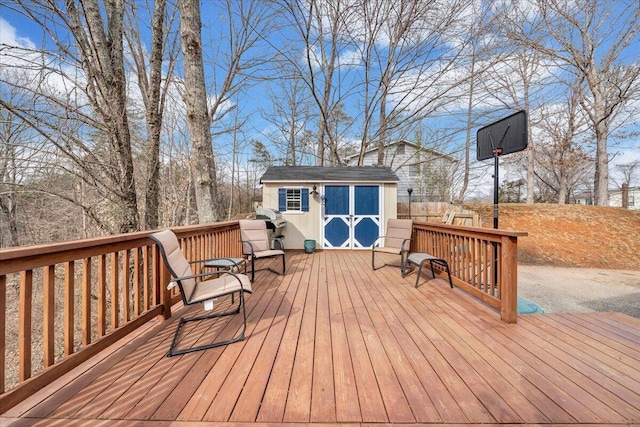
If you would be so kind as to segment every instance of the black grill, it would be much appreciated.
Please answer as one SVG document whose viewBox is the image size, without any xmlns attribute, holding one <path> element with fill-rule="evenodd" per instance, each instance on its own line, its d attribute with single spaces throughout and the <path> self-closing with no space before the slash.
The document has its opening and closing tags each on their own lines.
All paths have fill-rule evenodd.
<svg viewBox="0 0 640 427">
<path fill-rule="evenodd" d="M 288 222 L 284 219 L 283 219 L 280 211 L 273 209 L 259 207 L 256 211 L 256 220 L 261 220 L 265 221 L 267 229 L 270 231 L 271 244 L 271 248 L 274 249 L 276 239 L 279 243 L 281 249 L 284 249 L 283 238 L 284 240 L 283 230 Z"/>
</svg>

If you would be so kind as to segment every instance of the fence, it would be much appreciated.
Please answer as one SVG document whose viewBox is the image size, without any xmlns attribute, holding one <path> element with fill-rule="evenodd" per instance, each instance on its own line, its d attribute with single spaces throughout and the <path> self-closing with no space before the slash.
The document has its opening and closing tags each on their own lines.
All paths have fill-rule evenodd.
<svg viewBox="0 0 640 427">
<path fill-rule="evenodd" d="M 179 296 L 166 290 L 169 278 L 155 245 L 148 237 L 149 231 L 129 234 L 53 244 L 0 250 L 0 383 L 0 393 L 19 385 L 4 396 L 0 405 L 0 413 L 131 332 L 158 316 L 171 317 L 171 305 L 179 300 Z M 237 257 L 241 254 L 239 227 L 236 222 L 173 228 L 188 259 L 204 259 L 216 256 Z"/>
<path fill-rule="evenodd" d="M 500 311 L 501 319 L 508 323 L 515 323 L 517 312 L 517 237 L 527 235 L 523 232 L 454 226 L 422 222 L 416 222 L 414 228 L 411 250 L 415 252 L 425 252 L 448 261 L 454 284 Z"/>
<path fill-rule="evenodd" d="M 114 343 L 157 317 L 170 318 L 172 306 L 180 296 L 165 289 L 170 277 L 159 256 L 158 249 L 148 237 L 150 231 L 53 244 L 0 250 L 0 394 L 0 414 Z M 424 222 L 415 222 L 412 251 L 425 252 L 446 259 L 450 266 L 454 284 L 496 308 L 505 322 L 516 322 L 517 272 L 517 237 L 526 234 L 499 230 L 472 228 Z M 219 257 L 240 257 L 241 253 L 239 226 L 237 220 L 222 223 L 174 228 L 186 257 L 191 260 Z"/>
<path fill-rule="evenodd" d="M 462 226 L 477 227 L 482 227 L 482 222 L 481 215 L 476 212 L 463 209 L 458 206 L 443 202 L 412 202 L 410 206 L 408 202 L 400 202 L 398 205 L 398 218 L 411 218 L 417 221 L 421 221 L 437 223 L 442 223 Z"/>
</svg>

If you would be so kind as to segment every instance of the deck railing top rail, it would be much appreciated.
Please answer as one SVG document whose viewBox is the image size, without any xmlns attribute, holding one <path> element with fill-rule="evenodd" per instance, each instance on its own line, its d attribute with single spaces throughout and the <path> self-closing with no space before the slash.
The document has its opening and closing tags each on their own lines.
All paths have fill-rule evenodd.
<svg viewBox="0 0 640 427">
<path fill-rule="evenodd" d="M 46 244 L 0 249 L 0 276 L 24 270 L 38 268 L 55 263 L 65 262 L 82 258 L 86 256 L 93 256 L 111 253 L 115 250 L 122 250 L 152 243 L 148 236 L 154 231 L 143 231 L 131 233 Z M 232 229 L 238 227 L 238 221 L 228 221 L 212 224 L 202 224 L 189 226 L 171 227 L 180 238 L 188 238 L 216 230 Z"/>
</svg>

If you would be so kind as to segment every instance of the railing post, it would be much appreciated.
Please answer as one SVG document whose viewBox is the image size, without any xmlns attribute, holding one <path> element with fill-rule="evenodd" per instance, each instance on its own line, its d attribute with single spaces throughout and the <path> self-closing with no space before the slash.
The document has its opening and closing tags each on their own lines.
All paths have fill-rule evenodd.
<svg viewBox="0 0 640 427">
<path fill-rule="evenodd" d="M 501 240 L 502 252 L 500 275 L 500 295 L 501 303 L 500 307 L 501 315 L 501 320 L 507 323 L 517 323 L 517 237 L 503 236 Z"/>
<path fill-rule="evenodd" d="M 171 279 L 171 276 L 166 266 L 163 262 L 158 262 L 158 279 L 157 290 L 159 287 L 160 298 L 160 302 L 163 307 L 163 317 L 165 320 L 171 318 L 171 291 L 167 287 Z M 159 255 L 159 251 L 155 251 L 156 254 Z"/>
</svg>

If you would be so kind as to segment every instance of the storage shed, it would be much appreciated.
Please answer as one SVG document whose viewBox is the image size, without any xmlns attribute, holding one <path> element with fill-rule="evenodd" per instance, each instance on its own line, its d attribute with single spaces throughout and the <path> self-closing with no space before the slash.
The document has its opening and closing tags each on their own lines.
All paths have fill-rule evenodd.
<svg viewBox="0 0 640 427">
<path fill-rule="evenodd" d="M 306 240 L 316 240 L 316 248 L 331 249 L 358 249 L 370 248 L 376 238 L 384 233 L 385 224 L 388 219 L 397 217 L 397 186 L 399 179 L 388 167 L 370 166 L 351 166 L 329 167 L 298 166 L 294 167 L 269 167 L 260 181 L 263 186 L 263 207 L 280 211 L 287 224 L 284 232 L 286 249 L 304 249 Z"/>
</svg>

